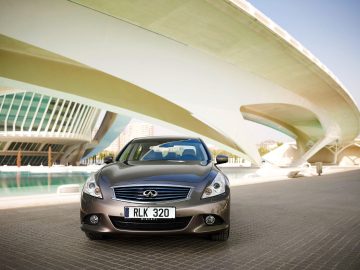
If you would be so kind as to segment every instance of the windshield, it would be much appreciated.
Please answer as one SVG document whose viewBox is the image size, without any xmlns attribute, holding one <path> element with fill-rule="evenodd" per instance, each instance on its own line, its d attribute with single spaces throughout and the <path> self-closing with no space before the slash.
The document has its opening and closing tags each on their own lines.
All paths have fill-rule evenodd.
<svg viewBox="0 0 360 270">
<path fill-rule="evenodd" d="M 161 140 L 137 140 L 127 145 L 125 149 L 122 152 L 119 161 L 161 161 L 205 161 L 210 160 L 203 144 L 200 140 L 194 139 L 175 140 L 167 139 L 168 140 L 163 139 Z"/>
</svg>

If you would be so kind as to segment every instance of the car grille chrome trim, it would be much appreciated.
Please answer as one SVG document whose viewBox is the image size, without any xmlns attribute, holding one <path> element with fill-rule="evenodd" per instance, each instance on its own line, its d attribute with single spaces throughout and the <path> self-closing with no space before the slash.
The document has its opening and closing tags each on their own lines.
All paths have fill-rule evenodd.
<svg viewBox="0 0 360 270">
<path fill-rule="evenodd" d="M 126 185 L 122 186 L 113 186 L 113 199 L 118 200 L 130 202 L 141 203 L 156 203 L 171 202 L 187 200 L 190 198 L 193 188 L 194 187 L 175 185 Z M 144 192 L 148 190 L 155 190 L 158 195 L 155 197 L 145 197 Z"/>
</svg>

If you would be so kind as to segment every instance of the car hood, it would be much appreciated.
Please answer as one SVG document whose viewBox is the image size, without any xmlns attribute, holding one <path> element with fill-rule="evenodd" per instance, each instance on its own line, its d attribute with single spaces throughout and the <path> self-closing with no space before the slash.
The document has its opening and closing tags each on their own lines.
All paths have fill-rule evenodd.
<svg viewBox="0 0 360 270">
<path fill-rule="evenodd" d="M 105 167 L 100 171 L 100 176 L 102 183 L 110 187 L 120 185 L 143 184 L 147 185 L 156 184 L 170 184 L 195 185 L 195 184 L 209 179 L 213 173 L 215 177 L 216 172 L 214 171 L 212 162 L 205 163 L 197 162 L 171 162 L 173 161 L 161 162 L 151 161 L 149 162 L 139 162 L 117 163 L 112 164 Z"/>
</svg>

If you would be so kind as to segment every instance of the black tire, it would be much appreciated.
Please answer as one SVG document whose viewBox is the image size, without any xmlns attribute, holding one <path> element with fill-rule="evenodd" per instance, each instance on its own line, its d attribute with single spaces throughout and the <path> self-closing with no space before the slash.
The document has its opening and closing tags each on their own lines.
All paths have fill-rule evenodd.
<svg viewBox="0 0 360 270">
<path fill-rule="evenodd" d="M 229 237 L 230 229 L 228 229 L 230 228 L 226 229 L 218 233 L 209 235 L 210 240 L 215 241 L 227 241 Z"/>
<path fill-rule="evenodd" d="M 102 240 L 104 239 L 102 234 L 89 232 L 85 232 L 86 237 L 90 240 Z"/>
</svg>

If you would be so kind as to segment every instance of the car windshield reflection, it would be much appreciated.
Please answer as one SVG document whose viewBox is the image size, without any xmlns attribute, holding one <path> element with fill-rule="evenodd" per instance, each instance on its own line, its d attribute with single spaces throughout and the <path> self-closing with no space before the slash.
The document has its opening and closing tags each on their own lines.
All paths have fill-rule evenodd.
<svg viewBox="0 0 360 270">
<path fill-rule="evenodd" d="M 192 139 L 183 139 L 185 140 L 180 140 L 160 141 L 156 140 L 150 141 L 136 141 L 133 143 L 129 144 L 123 152 L 120 158 L 120 161 L 175 161 L 181 162 L 190 161 L 203 161 L 210 160 L 204 146 L 200 140 Z"/>
</svg>

